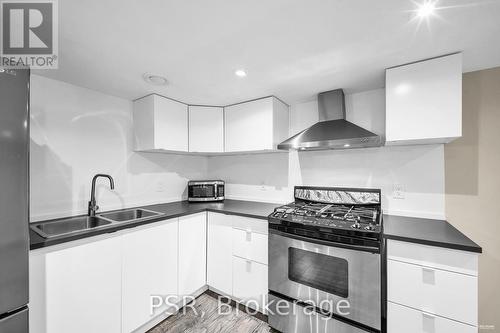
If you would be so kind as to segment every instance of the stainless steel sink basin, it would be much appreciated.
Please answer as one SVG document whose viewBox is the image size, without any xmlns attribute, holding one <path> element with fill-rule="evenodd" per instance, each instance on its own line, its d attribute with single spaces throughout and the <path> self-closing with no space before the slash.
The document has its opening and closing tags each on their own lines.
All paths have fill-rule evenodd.
<svg viewBox="0 0 500 333">
<path fill-rule="evenodd" d="M 31 227 L 34 231 L 40 235 L 45 238 L 50 238 L 94 229 L 109 225 L 111 224 L 111 222 L 101 218 L 97 217 L 92 217 L 85 216 L 81 217 L 78 217 L 41 223 L 34 223 Z"/>
<path fill-rule="evenodd" d="M 107 213 L 97 215 L 101 218 L 113 222 L 128 222 L 145 219 L 151 218 L 162 215 L 162 213 L 152 211 L 143 209 L 133 209 L 129 210 L 119 211 Z"/>
</svg>

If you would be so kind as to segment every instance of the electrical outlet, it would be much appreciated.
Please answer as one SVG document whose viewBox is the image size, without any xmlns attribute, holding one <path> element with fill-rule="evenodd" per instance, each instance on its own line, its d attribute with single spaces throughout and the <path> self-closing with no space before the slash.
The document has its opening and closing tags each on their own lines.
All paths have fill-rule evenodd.
<svg viewBox="0 0 500 333">
<path fill-rule="evenodd" d="M 397 183 L 393 185 L 393 198 L 396 199 L 405 199 L 405 189 L 403 184 Z"/>
</svg>

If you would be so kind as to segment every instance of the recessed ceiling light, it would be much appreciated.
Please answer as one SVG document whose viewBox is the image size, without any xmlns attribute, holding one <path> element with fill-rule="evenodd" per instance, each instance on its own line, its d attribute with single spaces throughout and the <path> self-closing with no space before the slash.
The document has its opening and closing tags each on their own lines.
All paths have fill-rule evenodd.
<svg viewBox="0 0 500 333">
<path fill-rule="evenodd" d="M 346 148 L 350 147 L 350 144 L 344 144 L 343 147 Z"/>
<path fill-rule="evenodd" d="M 143 74 L 143 78 L 146 82 L 150 84 L 159 86 L 166 85 L 168 84 L 168 80 L 165 78 L 164 77 L 148 73 Z"/>
<path fill-rule="evenodd" d="M 421 18 L 425 18 L 430 16 L 434 14 L 435 10 L 436 10 L 435 1 L 425 0 L 424 2 L 420 4 L 417 10 L 417 16 Z"/>
<path fill-rule="evenodd" d="M 237 70 L 235 71 L 235 75 L 239 77 L 246 77 L 247 75 L 246 71 L 242 69 Z"/>
</svg>

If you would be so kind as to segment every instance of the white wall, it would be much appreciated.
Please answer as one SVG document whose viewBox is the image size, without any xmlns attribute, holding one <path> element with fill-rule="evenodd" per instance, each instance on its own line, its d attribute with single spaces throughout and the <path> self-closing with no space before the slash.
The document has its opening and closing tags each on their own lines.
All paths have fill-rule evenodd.
<svg viewBox="0 0 500 333">
<path fill-rule="evenodd" d="M 293 201 L 293 185 L 308 185 L 381 188 L 383 195 L 383 209 L 391 214 L 438 218 L 444 218 L 444 158 L 443 145 L 421 145 L 422 146 L 386 147 L 337 151 L 297 152 L 235 156 L 211 156 L 208 161 L 208 177 L 225 179 L 227 183 L 227 195 L 231 198 L 277 202 Z M 384 132 L 385 91 L 382 89 L 346 96 L 347 119 L 379 134 Z M 316 100 L 292 106 L 290 132 L 294 134 L 318 121 Z M 404 199 L 393 199 L 393 184 L 402 184 L 406 192 Z"/>
<path fill-rule="evenodd" d="M 384 196 L 383 207 L 387 213 L 440 218 L 444 217 L 444 161 L 442 145 L 422 146 L 388 147 L 339 151 L 301 152 L 203 157 L 133 152 L 132 102 L 61 82 L 33 75 L 31 90 L 31 156 L 30 160 L 31 192 L 31 221 L 86 213 L 92 175 L 96 173 L 109 173 L 115 178 L 116 190 L 111 192 L 103 179 L 99 184 L 97 198 L 101 211 L 185 199 L 187 179 L 219 178 L 226 180 L 228 198 L 284 203 L 293 200 L 293 185 L 310 185 L 381 188 Z M 347 119 L 378 133 L 384 133 L 384 89 L 346 95 Z M 291 106 L 290 133 L 296 133 L 317 121 L 317 102 L 312 101 Z M 394 183 L 403 184 L 406 192 L 405 199 L 393 199 L 392 194 Z"/>
<path fill-rule="evenodd" d="M 105 210 L 178 200 L 186 196 L 185 192 L 187 180 L 192 179 L 205 178 L 207 171 L 207 159 L 203 157 L 144 153 L 133 153 L 132 102 L 61 82 L 33 75 L 31 81 L 31 136 L 30 175 L 31 179 L 30 196 L 30 209 L 31 221 L 85 213 L 90 194 L 91 177 L 97 173 L 109 173 L 114 177 L 116 188 L 111 192 L 105 180 L 100 180 L 97 192 L 97 200 L 101 210 Z"/>
</svg>

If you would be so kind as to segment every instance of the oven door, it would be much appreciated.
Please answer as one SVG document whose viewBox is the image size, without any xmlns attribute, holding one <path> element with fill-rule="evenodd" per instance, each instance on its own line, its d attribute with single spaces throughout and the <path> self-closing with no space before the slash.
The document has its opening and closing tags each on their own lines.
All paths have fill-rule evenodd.
<svg viewBox="0 0 500 333">
<path fill-rule="evenodd" d="M 291 235 L 270 229 L 269 242 L 269 290 L 304 303 L 309 303 L 321 309 L 333 314 L 378 330 L 381 328 L 381 254 L 362 251 L 358 248 L 348 248 L 326 245 L 322 242 L 299 236 Z"/>
</svg>

